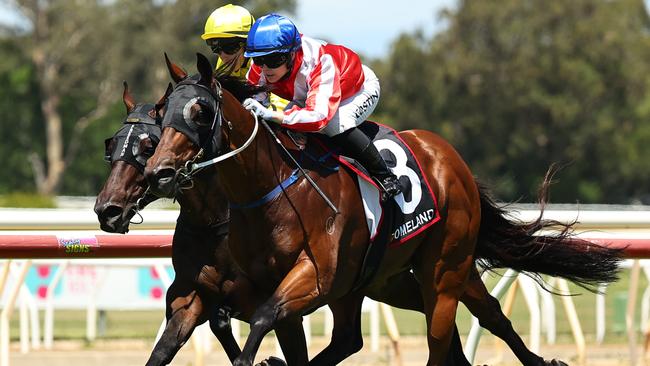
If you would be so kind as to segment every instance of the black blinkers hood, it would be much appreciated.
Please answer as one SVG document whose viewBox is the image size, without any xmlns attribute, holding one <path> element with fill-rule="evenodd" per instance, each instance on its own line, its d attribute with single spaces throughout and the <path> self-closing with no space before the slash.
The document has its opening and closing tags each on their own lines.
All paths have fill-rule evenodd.
<svg viewBox="0 0 650 366">
<path fill-rule="evenodd" d="M 194 144 L 199 147 L 204 149 L 208 154 L 216 154 L 218 149 L 220 137 L 220 127 L 218 124 L 219 114 L 217 97 L 209 88 L 196 82 L 198 76 L 196 75 L 177 84 L 167 101 L 166 111 L 162 121 L 162 128 L 171 127 L 185 135 Z M 190 112 L 191 107 L 197 103 L 211 112 L 211 118 L 210 123 L 206 125 L 198 124 L 191 119 Z"/>
<path fill-rule="evenodd" d="M 155 104 L 138 104 L 131 113 L 129 113 L 124 121 L 124 125 L 110 138 L 105 141 L 105 160 L 112 162 L 119 161 L 124 161 L 133 166 L 141 172 L 143 172 L 147 160 L 149 156 L 145 156 L 142 151 L 139 151 L 140 145 L 140 141 L 147 138 L 151 139 L 154 150 L 159 143 L 161 136 L 161 123 L 159 118 L 154 118 L 155 108 Z M 109 151 L 111 140 L 115 140 L 115 144 L 113 150 Z"/>
</svg>

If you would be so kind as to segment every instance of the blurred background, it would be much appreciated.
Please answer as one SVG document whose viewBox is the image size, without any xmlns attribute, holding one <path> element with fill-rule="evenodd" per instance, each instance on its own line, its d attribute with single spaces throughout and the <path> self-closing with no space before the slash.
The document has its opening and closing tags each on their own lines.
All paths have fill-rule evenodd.
<svg viewBox="0 0 650 366">
<path fill-rule="evenodd" d="M 400 130 L 417 128 L 434 131 L 450 141 L 459 151 L 475 175 L 502 201 L 535 202 L 538 186 L 551 163 L 563 165 L 549 199 L 554 203 L 583 204 L 650 205 L 650 9 L 643 0 L 414 0 L 410 1 L 368 0 L 254 0 L 232 2 L 246 7 L 257 17 L 272 11 L 292 17 L 303 34 L 349 46 L 379 75 L 383 94 L 372 119 Z M 193 73 L 197 51 L 215 59 L 200 36 L 209 13 L 229 1 L 175 0 L 0 0 L 0 207 L 62 207 L 60 197 L 81 207 L 95 226 L 91 205 L 109 173 L 109 166 L 103 161 L 104 141 L 120 127 L 126 114 L 122 99 L 122 81 L 126 79 L 137 102 L 153 102 L 161 96 L 170 80 L 162 52 Z M 99 312 L 98 338 L 146 339 L 134 353 L 132 364 L 143 364 L 162 318 L 163 290 L 158 276 L 146 266 L 126 281 L 145 295 L 155 295 L 154 309 Z M 607 290 L 605 344 L 626 344 L 626 326 L 646 332 L 644 341 L 650 345 L 650 287 L 636 299 L 627 289 L 637 287 L 625 269 L 620 280 Z M 582 319 L 588 343 L 598 343 L 589 354 L 607 353 L 603 366 L 625 358 L 626 350 L 611 351 L 597 335 L 595 296 L 589 294 L 574 298 Z M 56 340 L 83 339 L 89 323 L 84 312 L 74 308 L 57 311 Z M 70 355 L 44 353 L 29 358 L 15 353 L 14 365 L 70 364 Z M 402 335 L 421 335 L 426 328 L 421 315 L 395 311 Z M 44 264 L 31 268 L 26 281 L 36 295 L 52 277 L 56 267 Z M 524 299 L 513 297 L 511 319 L 520 335 L 531 333 Z M 92 288 L 102 269 L 83 268 L 70 276 L 71 288 Z M 572 343 L 572 333 L 557 296 L 559 344 Z M 642 307 L 642 321 L 629 325 L 625 314 L 628 303 Z M 457 319 L 463 338 L 470 328 L 470 314 L 461 306 Z M 388 344 L 382 344 L 380 355 L 364 364 L 391 364 Z M 576 359 L 574 349 L 543 350 L 545 355 Z M 498 347 L 483 343 L 478 359 L 489 359 Z M 314 315 L 314 334 L 323 334 L 323 314 Z M 20 331 L 15 313 L 10 338 L 17 339 Z M 645 235 L 650 229 L 647 221 L 635 229 Z M 413 353 L 425 349 L 423 343 L 414 343 Z M 416 353 L 414 364 L 420 364 L 424 354 Z M 485 279 L 491 289 L 498 277 Z M 368 315 L 364 313 L 364 331 L 368 332 Z M 627 212 L 628 217 L 639 218 L 639 212 Z M 644 268 L 650 280 L 650 263 Z M 117 364 L 130 365 L 124 358 Z M 93 365 L 86 359 L 78 363 Z"/>
<path fill-rule="evenodd" d="M 345 45 L 357 51 L 380 77 L 383 94 L 373 119 L 400 129 L 420 128 L 435 131 L 450 141 L 460 152 L 480 181 L 488 185 L 500 200 L 534 202 L 537 187 L 550 163 L 566 164 L 551 192 L 551 202 L 626 204 L 650 203 L 650 18 L 643 0 L 502 1 L 341 1 L 273 0 L 234 2 L 250 9 L 257 17 L 273 10 L 294 18 L 302 33 Z M 211 53 L 200 37 L 207 15 L 227 1 L 63 0 L 1 0 L 0 5 L 0 147 L 0 206 L 53 206 L 53 196 L 95 196 L 109 172 L 102 160 L 105 139 L 118 129 L 125 115 L 121 97 L 123 79 L 128 81 L 138 102 L 157 101 L 170 79 L 163 60 L 163 51 L 193 73 L 196 52 Z"/>
</svg>

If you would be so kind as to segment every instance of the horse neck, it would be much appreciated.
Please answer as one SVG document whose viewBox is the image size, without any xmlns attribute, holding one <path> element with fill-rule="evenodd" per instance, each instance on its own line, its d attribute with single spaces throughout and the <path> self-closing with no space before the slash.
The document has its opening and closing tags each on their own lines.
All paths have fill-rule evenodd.
<svg viewBox="0 0 650 366">
<path fill-rule="evenodd" d="M 258 199 L 277 186 L 279 180 L 286 178 L 288 167 L 283 161 L 273 140 L 266 129 L 260 124 L 256 135 L 252 143 L 240 153 L 218 165 L 219 181 L 231 202 L 239 203 L 250 202 Z M 224 118 L 232 124 L 232 130 L 224 126 L 224 133 L 229 141 L 231 151 L 239 148 L 250 138 L 255 126 L 255 119 L 250 112 L 246 111 L 235 98 L 224 92 Z"/>
<path fill-rule="evenodd" d="M 213 167 L 208 167 L 194 177 L 192 187 L 183 191 L 177 197 L 181 210 L 179 220 L 192 226 L 206 227 L 213 227 L 228 220 L 229 216 L 228 200 L 224 194 L 220 189 L 217 180 L 217 175 Z"/>
</svg>

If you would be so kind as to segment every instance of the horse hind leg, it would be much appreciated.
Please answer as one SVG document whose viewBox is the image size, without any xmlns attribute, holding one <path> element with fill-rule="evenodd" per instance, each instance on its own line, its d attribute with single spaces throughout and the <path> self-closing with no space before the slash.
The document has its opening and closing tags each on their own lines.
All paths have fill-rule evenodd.
<svg viewBox="0 0 650 366">
<path fill-rule="evenodd" d="M 424 311 L 427 322 L 427 338 L 429 353 L 427 366 L 438 366 L 443 365 L 449 349 L 453 334 L 458 303 L 465 289 L 469 275 L 474 265 L 473 255 L 478 229 L 478 222 L 473 218 L 481 215 L 470 214 L 471 210 L 463 205 L 464 201 L 460 200 L 461 206 L 457 207 L 450 205 L 445 222 L 438 230 L 430 231 L 428 235 L 420 245 L 413 268 L 415 274 L 420 280 L 420 291 L 424 304 Z"/>
<path fill-rule="evenodd" d="M 388 279 L 378 290 L 372 291 L 367 295 L 374 300 L 385 303 L 391 306 L 403 309 L 416 311 L 422 313 L 424 312 L 424 306 L 422 298 L 419 294 L 419 284 L 414 275 L 411 271 L 404 271 Z M 461 339 L 457 327 L 455 326 L 450 345 L 444 365 L 447 366 L 471 366 L 464 354 Z"/>
<path fill-rule="evenodd" d="M 434 273 L 436 270 L 431 270 L 429 274 L 425 274 L 421 289 L 421 293 L 424 300 L 424 311 L 427 322 L 427 339 L 429 351 L 428 366 L 436 366 L 443 365 L 449 349 L 454 332 L 456 312 L 461 290 L 459 288 L 464 281 L 462 270 L 456 271 L 447 271 L 444 273 Z"/>
<path fill-rule="evenodd" d="M 479 321 L 480 325 L 507 343 L 509 347 L 524 366 L 561 366 L 566 364 L 561 361 L 555 360 L 546 361 L 528 349 L 523 341 L 513 328 L 511 322 L 503 313 L 498 300 L 490 295 L 480 277 L 475 267 L 474 267 L 470 274 L 468 285 L 460 300 Z"/>
</svg>

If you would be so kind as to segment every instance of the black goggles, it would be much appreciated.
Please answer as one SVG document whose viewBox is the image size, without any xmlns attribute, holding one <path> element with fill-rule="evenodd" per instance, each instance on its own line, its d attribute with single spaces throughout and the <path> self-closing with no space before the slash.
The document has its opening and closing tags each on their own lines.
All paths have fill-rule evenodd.
<svg viewBox="0 0 650 366">
<path fill-rule="evenodd" d="M 261 67 L 261 66 L 265 65 L 270 68 L 277 68 L 284 64 L 288 62 L 290 57 L 290 53 L 279 53 L 275 52 L 277 53 L 273 53 L 263 56 L 253 57 L 253 63 Z"/>
<path fill-rule="evenodd" d="M 244 45 L 244 40 L 237 38 L 229 38 L 225 39 L 213 38 L 205 41 L 215 54 L 224 53 L 231 55 L 235 54 L 242 49 Z"/>
</svg>

